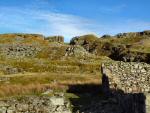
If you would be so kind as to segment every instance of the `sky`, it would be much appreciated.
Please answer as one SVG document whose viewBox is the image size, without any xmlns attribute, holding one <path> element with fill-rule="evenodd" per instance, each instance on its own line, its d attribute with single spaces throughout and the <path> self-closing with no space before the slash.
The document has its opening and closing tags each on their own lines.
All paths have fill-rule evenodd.
<svg viewBox="0 0 150 113">
<path fill-rule="evenodd" d="M 146 30 L 150 30 L 150 0 L 0 0 L 0 33 L 31 33 L 42 34 L 46 36 L 57 35 L 61 35 L 65 37 L 65 41 L 68 42 L 73 37 L 88 34 L 94 34 L 100 36 L 107 34 L 113 35 L 124 32 L 133 32 Z"/>
</svg>

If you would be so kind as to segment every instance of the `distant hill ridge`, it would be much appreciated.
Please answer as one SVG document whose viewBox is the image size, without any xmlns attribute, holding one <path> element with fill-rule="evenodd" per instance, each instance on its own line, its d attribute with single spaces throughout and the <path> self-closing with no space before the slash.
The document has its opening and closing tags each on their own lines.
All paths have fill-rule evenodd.
<svg viewBox="0 0 150 113">
<path fill-rule="evenodd" d="M 67 55 L 82 56 L 80 55 L 75 55 L 80 53 L 81 51 L 87 55 L 89 55 L 86 53 L 89 53 L 98 56 L 105 56 L 110 58 L 114 60 L 129 61 L 134 61 L 145 62 L 149 63 L 150 61 L 150 34 L 150 30 L 148 30 L 141 32 L 137 32 L 121 33 L 114 36 L 107 35 L 103 35 L 102 38 L 92 34 L 89 34 L 81 36 L 77 36 L 72 38 L 69 44 L 64 43 L 64 37 L 62 36 L 53 36 L 45 37 L 44 35 L 38 34 L 24 34 L 20 33 L 8 34 L 0 34 L 0 51 L 3 51 L 2 54 L 5 53 L 5 55 L 17 56 L 21 57 L 18 55 L 27 56 L 37 56 L 37 55 L 41 57 L 47 58 L 51 55 L 59 56 L 60 54 L 59 53 L 64 56 Z M 73 52 L 77 50 L 73 48 L 78 48 L 77 52 Z M 26 44 L 29 47 L 25 47 Z M 4 44 L 8 44 L 7 46 Z"/>
</svg>

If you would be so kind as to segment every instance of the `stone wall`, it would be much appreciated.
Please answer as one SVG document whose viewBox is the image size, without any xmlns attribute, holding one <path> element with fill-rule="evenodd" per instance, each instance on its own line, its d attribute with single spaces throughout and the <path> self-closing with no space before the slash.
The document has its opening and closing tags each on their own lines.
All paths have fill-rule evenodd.
<svg viewBox="0 0 150 113">
<path fill-rule="evenodd" d="M 63 44 L 64 40 L 64 37 L 62 36 L 52 36 L 44 38 L 50 42 L 62 42 Z"/>
<path fill-rule="evenodd" d="M 70 106 L 69 102 L 64 99 L 63 97 L 57 96 L 47 97 L 49 96 L 40 96 L 42 97 L 34 96 L 25 96 L 27 97 L 23 97 L 7 99 L 0 100 L 0 113 L 71 113 Z"/>
<path fill-rule="evenodd" d="M 128 62 L 112 62 L 110 63 L 104 63 L 102 66 L 102 70 L 103 74 L 107 76 L 109 81 L 109 87 L 112 89 L 120 89 L 125 92 L 128 93 L 146 93 L 150 92 L 150 65 L 145 63 Z"/>
<path fill-rule="evenodd" d="M 113 94 L 113 98 L 117 99 L 118 103 L 119 101 L 118 107 L 120 107 L 124 112 L 125 113 L 134 113 L 149 113 L 150 111 L 150 65 L 145 63 L 129 62 L 118 62 L 114 61 L 116 62 L 103 63 L 101 69 L 103 77 L 102 78 L 102 83 L 103 93 L 110 98 L 111 98 Z"/>
</svg>

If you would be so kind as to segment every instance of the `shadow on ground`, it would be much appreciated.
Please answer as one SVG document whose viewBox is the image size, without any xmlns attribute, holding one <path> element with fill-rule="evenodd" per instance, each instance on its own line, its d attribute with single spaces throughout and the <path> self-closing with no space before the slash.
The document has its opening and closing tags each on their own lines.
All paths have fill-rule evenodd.
<svg viewBox="0 0 150 113">
<path fill-rule="evenodd" d="M 79 97 L 80 98 L 70 98 L 71 103 L 73 106 L 73 112 L 76 113 L 146 113 L 145 104 L 145 95 L 142 93 L 138 93 L 134 94 L 130 93 L 124 93 L 123 91 L 119 90 L 110 90 L 108 84 L 109 82 L 107 78 L 103 78 L 104 83 L 102 85 L 94 84 L 75 85 L 70 85 L 68 91 L 66 92 L 71 93 L 73 93 Z"/>
</svg>

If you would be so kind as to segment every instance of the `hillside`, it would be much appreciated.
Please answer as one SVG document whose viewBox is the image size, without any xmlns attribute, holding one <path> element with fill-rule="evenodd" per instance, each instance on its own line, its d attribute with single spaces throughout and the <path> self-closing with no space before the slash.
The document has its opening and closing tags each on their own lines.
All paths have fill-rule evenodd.
<svg viewBox="0 0 150 113">
<path fill-rule="evenodd" d="M 114 60 L 129 61 L 141 61 L 149 63 L 150 43 L 149 45 L 150 37 L 150 31 L 142 31 L 144 32 L 140 32 L 122 33 L 118 34 L 114 36 L 106 35 L 105 35 L 101 37 L 100 38 L 92 35 L 88 35 L 76 37 L 71 40 L 70 44 L 73 45 L 80 45 L 86 49 L 89 52 L 96 55 L 101 56 L 107 56 Z"/>
<path fill-rule="evenodd" d="M 40 95 L 40 96 L 44 94 L 48 95 L 52 95 L 56 93 L 64 93 L 65 97 L 72 100 L 73 107 L 75 112 L 81 108 L 86 109 L 79 105 L 87 105 L 91 100 L 91 98 L 97 102 L 97 98 L 105 102 L 102 91 L 101 87 L 102 79 L 102 74 L 100 69 L 102 64 L 106 62 L 112 62 L 116 60 L 127 62 L 143 62 L 150 63 L 150 43 L 150 31 L 142 31 L 144 32 L 127 33 L 123 33 L 115 35 L 116 36 L 105 35 L 101 37 L 98 37 L 92 34 L 81 36 L 75 37 L 71 40 L 69 44 L 65 43 L 63 36 L 54 36 L 46 37 L 42 35 L 38 34 L 1 34 L 0 37 L 0 97 L 5 98 L 13 96 L 14 97 L 26 95 Z M 109 99 L 107 105 L 105 106 L 109 106 Z M 93 111 L 94 109 L 90 110 Z"/>
</svg>

